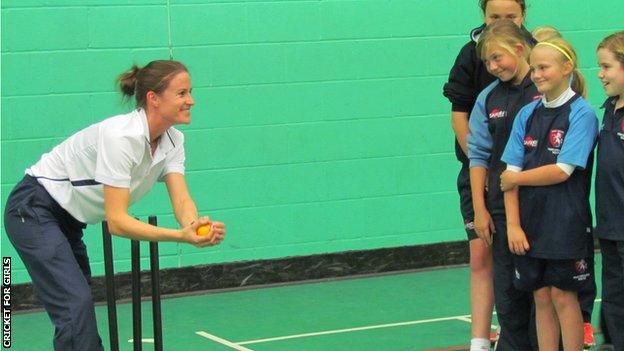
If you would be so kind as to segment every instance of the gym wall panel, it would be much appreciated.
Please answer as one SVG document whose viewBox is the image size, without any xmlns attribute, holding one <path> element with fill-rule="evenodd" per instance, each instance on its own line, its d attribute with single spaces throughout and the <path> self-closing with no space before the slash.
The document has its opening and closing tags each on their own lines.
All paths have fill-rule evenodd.
<svg viewBox="0 0 624 351">
<path fill-rule="evenodd" d="M 115 78 L 134 63 L 143 65 L 152 60 L 172 57 L 186 63 L 192 75 L 195 101 L 191 125 L 178 127 L 185 133 L 187 180 L 200 212 L 227 223 L 229 236 L 221 246 L 201 250 L 185 244 L 165 243 L 161 244 L 161 267 L 168 268 L 189 265 L 243 261 L 460 240 L 465 239 L 454 182 L 459 166 L 454 156 L 448 101 L 442 95 L 442 88 L 459 49 L 468 39 L 468 32 L 482 21 L 477 1 L 449 0 L 290 0 L 3 0 L 2 5 L 1 177 L 2 205 L 23 171 L 62 139 L 90 124 L 131 109 L 134 101 L 124 102 L 115 85 Z M 622 1 L 609 0 L 598 2 L 552 0 L 528 2 L 527 28 L 548 24 L 558 26 L 577 48 L 594 107 L 601 104 L 604 95 L 595 77 L 596 69 L 594 48 L 601 38 L 621 27 Z M 165 187 L 159 183 L 141 202 L 131 207 L 131 213 L 145 220 L 148 214 L 158 214 L 161 226 L 176 227 Z M 84 233 L 95 275 L 103 275 L 100 225 L 90 226 Z M 2 254 L 14 256 L 14 284 L 30 280 L 2 230 Z M 129 270 L 129 240 L 114 237 L 117 271 Z"/>
</svg>

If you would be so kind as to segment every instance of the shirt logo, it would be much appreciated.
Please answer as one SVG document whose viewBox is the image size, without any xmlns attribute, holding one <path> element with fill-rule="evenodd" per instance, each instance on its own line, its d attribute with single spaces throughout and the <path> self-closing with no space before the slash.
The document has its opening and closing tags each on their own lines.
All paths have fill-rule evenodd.
<svg viewBox="0 0 624 351">
<path fill-rule="evenodd" d="M 550 131 L 549 136 L 549 143 L 550 147 L 547 149 L 550 151 L 555 155 L 560 153 L 560 150 L 563 143 L 565 132 L 561 130 L 557 129 L 554 129 Z"/>
<path fill-rule="evenodd" d="M 525 149 L 529 150 L 533 148 L 537 147 L 538 143 L 539 142 L 532 137 L 533 136 L 527 135 L 524 139 L 524 145 Z"/>
<path fill-rule="evenodd" d="M 583 259 L 582 259 L 575 262 L 575 269 L 577 273 L 581 274 L 586 272 L 588 268 L 588 263 Z"/>
<path fill-rule="evenodd" d="M 492 119 L 496 119 L 506 117 L 507 113 L 507 111 L 504 111 L 497 108 L 494 108 L 489 114 L 489 118 Z"/>
<path fill-rule="evenodd" d="M 577 274 L 573 276 L 573 279 L 577 281 L 583 281 L 587 280 L 590 276 L 589 267 L 588 262 L 583 259 L 579 260 L 574 263 L 574 268 Z"/>
</svg>

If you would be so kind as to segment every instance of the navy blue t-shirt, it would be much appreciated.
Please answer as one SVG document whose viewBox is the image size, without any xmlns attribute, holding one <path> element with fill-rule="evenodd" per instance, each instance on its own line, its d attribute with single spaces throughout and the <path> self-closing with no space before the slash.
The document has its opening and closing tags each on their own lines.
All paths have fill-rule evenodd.
<svg viewBox="0 0 624 351">
<path fill-rule="evenodd" d="M 470 167 L 482 167 L 488 169 L 486 204 L 491 215 L 505 217 L 504 198 L 500 188 L 500 176 L 506 165 L 500 160 L 511 131 L 515 117 L 520 109 L 527 104 L 541 97 L 528 73 L 519 85 L 515 85 L 511 82 L 502 82 L 498 80 L 491 84 L 479 94 L 469 120 L 470 126 L 470 132 L 468 140 Z"/>
<path fill-rule="evenodd" d="M 615 104 L 618 97 L 608 98 L 603 106 L 605 110 L 602 127 L 599 133 L 597 159 L 596 190 L 596 217 L 597 221 L 596 236 L 603 239 L 624 241 L 624 107 L 615 111 Z"/>
<path fill-rule="evenodd" d="M 549 259 L 573 259 L 586 257 L 588 240 L 587 235 L 591 235 L 592 220 L 589 199 L 593 158 L 593 150 L 597 136 L 598 122 L 595 114 L 588 102 L 577 94 L 557 108 L 546 108 L 541 101 L 530 103 L 521 110 L 515 120 L 510 137 L 502 158 L 505 163 L 527 170 L 558 163 L 566 163 L 576 167 L 571 176 L 562 183 L 545 186 L 521 186 L 519 192 L 520 214 L 520 222 L 531 248 L 526 255 L 533 257 Z"/>
</svg>

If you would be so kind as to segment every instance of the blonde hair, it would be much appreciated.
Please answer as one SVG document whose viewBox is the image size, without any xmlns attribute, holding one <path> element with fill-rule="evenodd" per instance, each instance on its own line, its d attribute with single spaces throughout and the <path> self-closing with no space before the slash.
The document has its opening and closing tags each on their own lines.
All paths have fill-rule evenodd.
<svg viewBox="0 0 624 351">
<path fill-rule="evenodd" d="M 486 52 L 491 46 L 495 45 L 499 46 L 507 51 L 512 55 L 516 55 L 515 46 L 519 44 L 524 47 L 523 58 L 528 61 L 531 49 L 524 36 L 520 27 L 517 26 L 513 21 L 506 19 L 502 19 L 489 24 L 481 34 L 477 43 L 476 48 L 478 54 L 481 59 L 485 59 Z"/>
<path fill-rule="evenodd" d="M 624 68 L 624 31 L 618 31 L 604 38 L 600 43 L 597 48 L 597 50 L 602 49 L 606 49 L 612 52 L 615 56 L 616 60 L 620 62 L 620 63 Z"/>
<path fill-rule="evenodd" d="M 570 62 L 573 68 L 571 87 L 573 91 L 586 98 L 587 91 L 584 77 L 578 68 L 578 57 L 575 50 L 570 43 L 561 37 L 555 37 L 539 42 L 536 47 L 549 47 L 555 50 L 558 54 L 561 63 Z"/>
<path fill-rule="evenodd" d="M 549 26 L 540 26 L 535 28 L 532 32 L 532 35 L 535 40 L 539 42 L 554 38 L 561 38 L 562 34 L 555 27 Z"/>
</svg>

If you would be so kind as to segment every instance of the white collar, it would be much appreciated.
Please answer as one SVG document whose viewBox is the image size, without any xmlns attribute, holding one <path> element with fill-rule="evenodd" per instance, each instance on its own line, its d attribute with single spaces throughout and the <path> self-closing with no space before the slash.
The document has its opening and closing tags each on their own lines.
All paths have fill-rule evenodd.
<svg viewBox="0 0 624 351">
<path fill-rule="evenodd" d="M 564 104 L 570 100 L 576 93 L 570 88 L 572 87 L 568 87 L 560 96 L 555 99 L 551 101 L 546 101 L 546 99 L 545 95 L 542 95 L 542 104 L 547 108 L 554 108 L 562 106 Z"/>
</svg>

